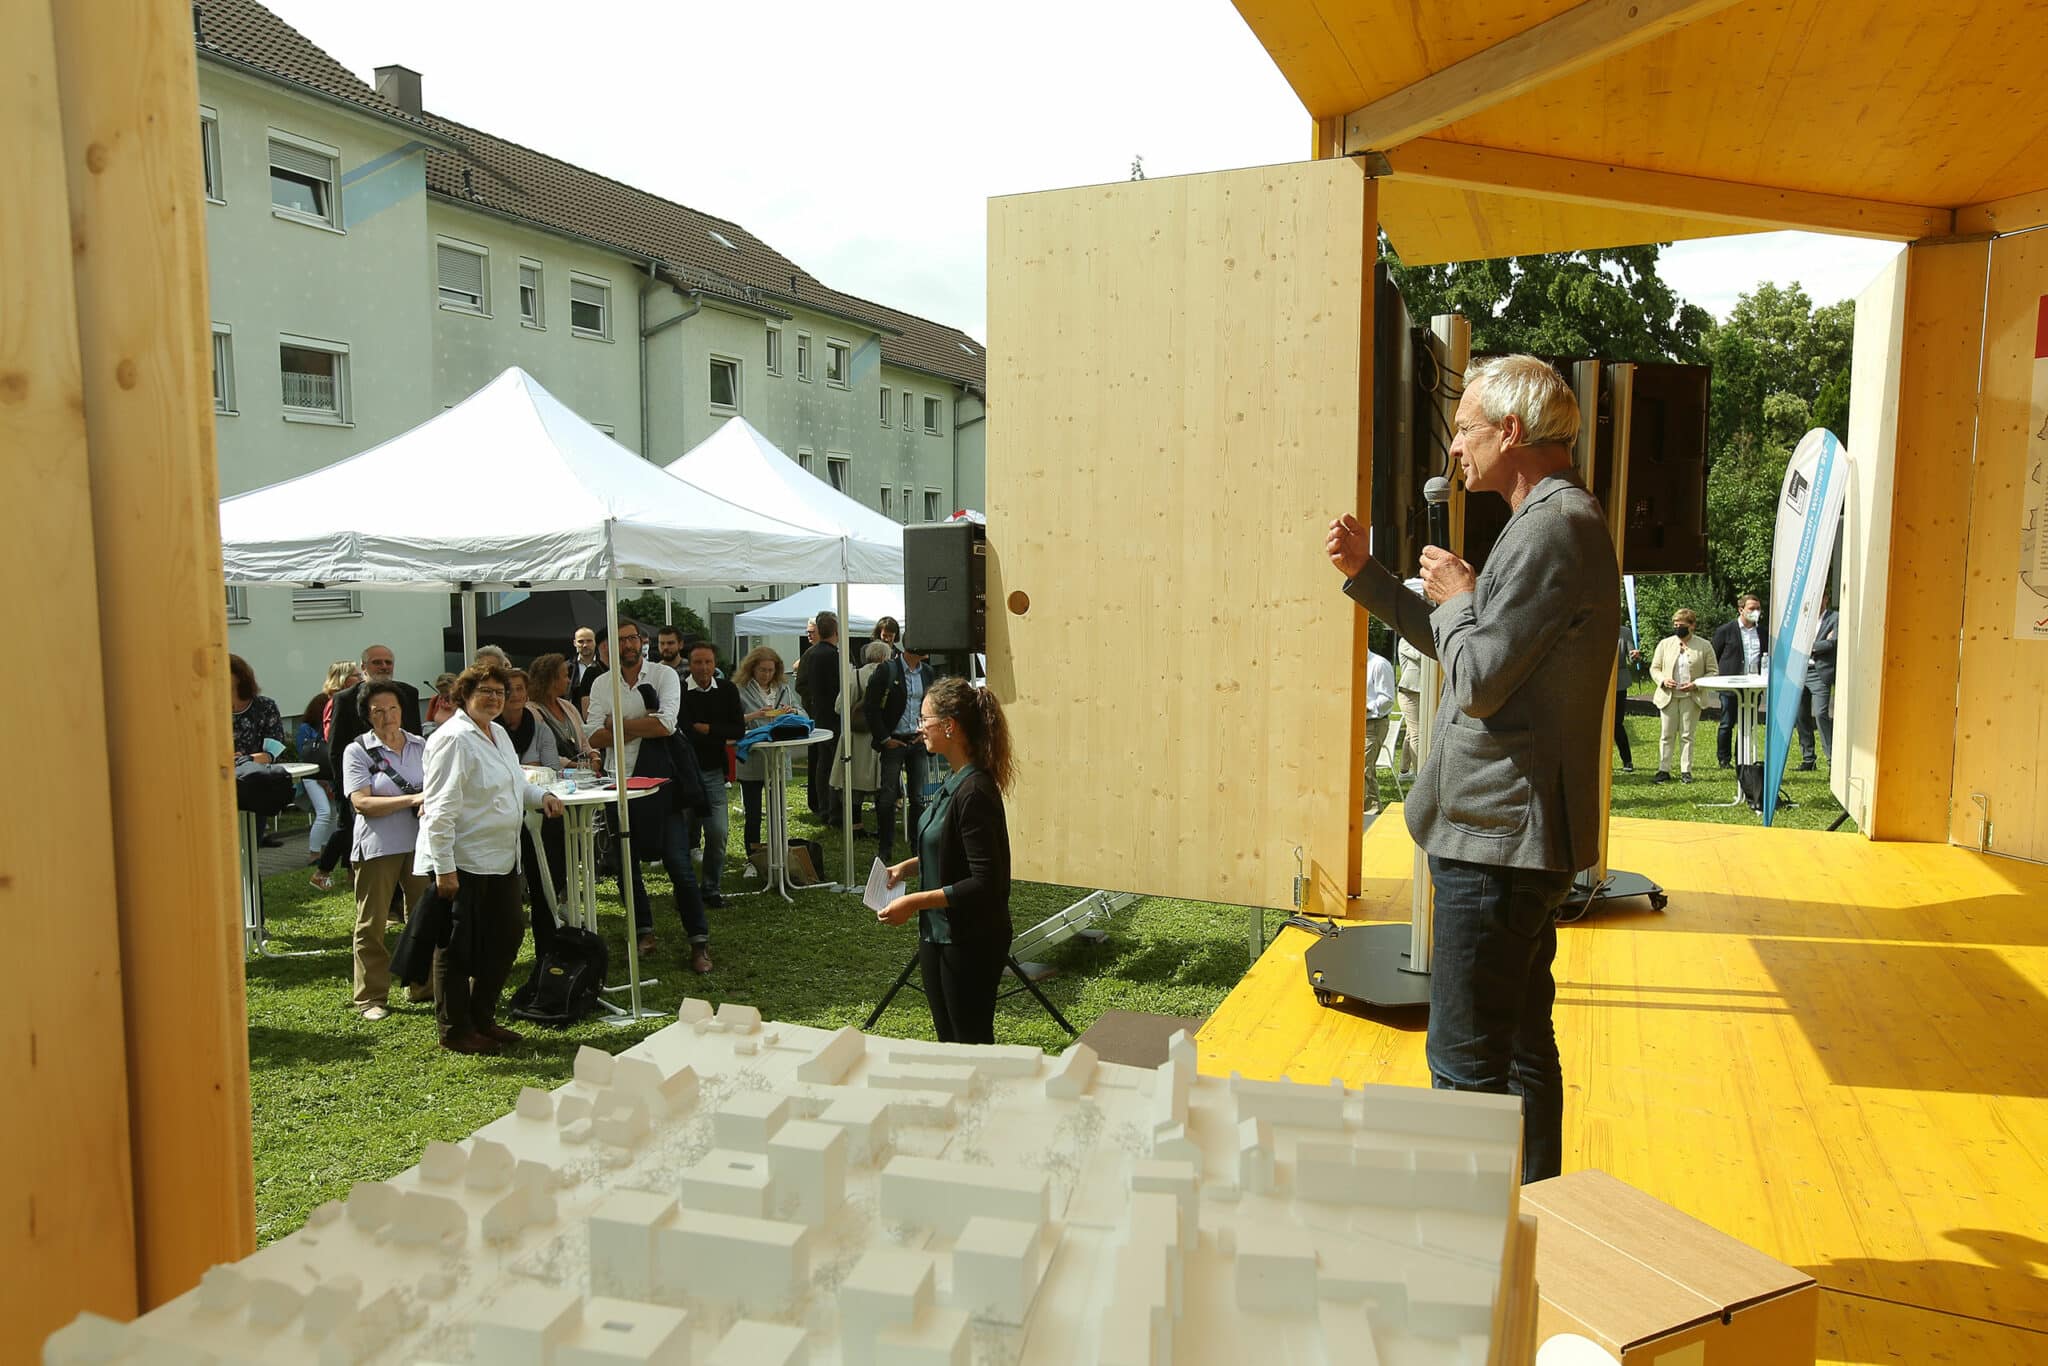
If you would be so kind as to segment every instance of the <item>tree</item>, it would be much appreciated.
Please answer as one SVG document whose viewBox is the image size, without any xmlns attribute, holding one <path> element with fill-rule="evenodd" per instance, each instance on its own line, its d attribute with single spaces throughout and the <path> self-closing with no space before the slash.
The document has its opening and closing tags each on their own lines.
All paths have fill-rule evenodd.
<svg viewBox="0 0 2048 1366">
<path fill-rule="evenodd" d="M 1142 162 L 1142 155 L 1134 155 L 1128 179 L 1133 182 L 1146 180 Z"/>
<path fill-rule="evenodd" d="M 632 598 L 621 598 L 617 607 L 620 619 L 631 617 L 640 623 L 650 634 L 658 630 L 665 620 L 665 597 L 661 591 L 651 590 Z M 699 615 L 684 604 L 675 603 L 673 622 L 686 641 L 693 638 L 710 638 L 710 633 Z"/>
<path fill-rule="evenodd" d="M 1471 323 L 1473 351 L 1486 354 L 1525 353 L 1550 356 L 1597 357 L 1612 361 L 1702 361 L 1704 338 L 1714 323 L 1707 311 L 1681 300 L 1656 272 L 1659 244 L 1415 267 L 1404 266 L 1382 239 L 1383 254 L 1412 317 L 1420 324 L 1441 313 L 1459 313 Z"/>
</svg>

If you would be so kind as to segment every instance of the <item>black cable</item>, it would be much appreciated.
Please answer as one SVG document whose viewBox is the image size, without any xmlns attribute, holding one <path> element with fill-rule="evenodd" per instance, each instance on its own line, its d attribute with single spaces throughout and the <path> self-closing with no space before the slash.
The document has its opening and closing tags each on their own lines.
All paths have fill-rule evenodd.
<svg viewBox="0 0 2048 1366">
<path fill-rule="evenodd" d="M 1287 917 L 1282 923 L 1282 927 L 1291 926 L 1307 930 L 1325 938 L 1334 937 L 1341 932 L 1333 917 L 1327 922 L 1317 921 L 1304 914 L 1298 914 Z"/>
</svg>

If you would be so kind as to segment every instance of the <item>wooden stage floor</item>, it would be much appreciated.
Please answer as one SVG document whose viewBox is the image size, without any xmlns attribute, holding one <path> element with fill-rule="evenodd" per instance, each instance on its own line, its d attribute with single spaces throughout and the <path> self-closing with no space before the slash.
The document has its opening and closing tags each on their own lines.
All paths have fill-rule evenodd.
<svg viewBox="0 0 2048 1366">
<path fill-rule="evenodd" d="M 1873 844 L 1858 835 L 1615 819 L 1611 862 L 1662 883 L 1672 899 L 1662 914 L 1635 899 L 1559 929 L 1557 1025 L 1566 1078 L 1565 1170 L 1598 1167 L 1815 1277 L 1821 1285 L 1821 1362 L 2048 1363 L 2048 869 L 1944 846 Z M 1426 1085 L 1424 1014 L 1316 1005 L 1301 967 L 1309 933 L 1287 929 L 1203 1027 L 1199 1040 L 1205 1073 Z M 1368 918 L 1406 920 L 1411 845 L 1397 807 L 1370 828 L 1364 842 Z"/>
</svg>

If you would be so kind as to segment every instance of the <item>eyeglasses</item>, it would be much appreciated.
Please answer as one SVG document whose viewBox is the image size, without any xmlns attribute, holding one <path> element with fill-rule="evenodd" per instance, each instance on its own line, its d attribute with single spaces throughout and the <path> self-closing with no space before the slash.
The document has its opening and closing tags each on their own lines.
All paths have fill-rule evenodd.
<svg viewBox="0 0 2048 1366">
<path fill-rule="evenodd" d="M 506 689 L 491 687 L 479 687 L 474 690 L 472 695 L 478 697 L 487 697 L 504 698 L 508 695 Z"/>
</svg>

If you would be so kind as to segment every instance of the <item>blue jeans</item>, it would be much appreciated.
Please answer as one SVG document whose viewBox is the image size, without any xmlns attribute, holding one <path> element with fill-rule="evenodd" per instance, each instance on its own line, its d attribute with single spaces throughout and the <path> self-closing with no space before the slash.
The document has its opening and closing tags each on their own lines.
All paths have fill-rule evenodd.
<svg viewBox="0 0 2048 1366">
<path fill-rule="evenodd" d="M 1555 990 L 1551 969 L 1556 950 L 1555 914 L 1570 890 L 1572 874 L 1465 862 L 1429 856 L 1435 888 L 1435 922 L 1427 1055 L 1434 1088 L 1517 1095 L 1523 1101 L 1523 1182 L 1560 1175 L 1562 1156 L 1562 1072 L 1551 1019 Z"/>
<path fill-rule="evenodd" d="M 698 769 L 710 806 L 709 812 L 701 817 L 691 816 L 690 847 L 695 849 L 701 841 L 703 850 L 698 882 L 704 895 L 717 895 L 729 834 L 729 810 L 725 770 L 722 765 L 714 769 Z"/>
<path fill-rule="evenodd" d="M 878 855 L 885 864 L 894 861 L 894 839 L 897 829 L 897 807 L 907 771 L 909 788 L 910 841 L 912 853 L 916 853 L 916 829 L 923 811 L 927 753 L 921 741 L 913 740 L 904 746 L 880 749 L 880 787 L 877 797 L 877 809 L 880 826 L 878 837 Z"/>
<path fill-rule="evenodd" d="M 651 902 L 644 884 L 640 863 L 648 839 L 660 840 L 660 861 L 670 877 L 679 917 L 692 943 L 709 942 L 709 924 L 689 856 L 691 815 L 665 798 L 647 798 L 635 804 L 634 814 L 639 816 L 641 805 L 659 801 L 660 819 L 652 824 L 636 821 L 632 831 L 634 847 L 630 874 L 636 931 L 642 935 L 654 932 Z M 625 899 L 623 872 L 621 898 Z"/>
</svg>

